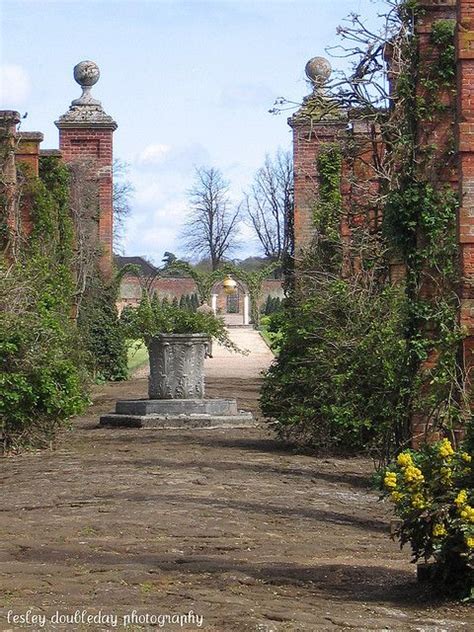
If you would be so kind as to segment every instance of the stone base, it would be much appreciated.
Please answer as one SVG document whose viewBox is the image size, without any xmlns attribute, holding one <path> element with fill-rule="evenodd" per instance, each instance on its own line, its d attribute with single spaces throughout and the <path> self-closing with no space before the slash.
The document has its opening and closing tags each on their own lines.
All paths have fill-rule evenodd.
<svg viewBox="0 0 474 632">
<path fill-rule="evenodd" d="M 144 400 L 122 400 L 117 402 L 115 412 L 104 415 L 99 419 L 102 426 L 166 429 L 229 428 L 252 427 L 256 426 L 252 414 L 238 410 L 236 400 L 228 399 L 189 399 L 153 400 L 148 399 Z"/>
</svg>

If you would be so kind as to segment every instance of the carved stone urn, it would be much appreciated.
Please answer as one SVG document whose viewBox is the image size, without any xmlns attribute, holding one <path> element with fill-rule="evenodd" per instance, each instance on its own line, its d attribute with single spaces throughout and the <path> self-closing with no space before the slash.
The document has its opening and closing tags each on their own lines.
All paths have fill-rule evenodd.
<svg viewBox="0 0 474 632">
<path fill-rule="evenodd" d="M 208 336 L 199 334 L 162 334 L 152 339 L 148 346 L 150 367 L 149 386 L 148 391 L 150 399 L 202 399 L 204 395 L 204 362 L 209 350 L 210 340 Z"/>
<path fill-rule="evenodd" d="M 149 381 L 149 399 L 129 400 L 120 400 L 116 402 L 115 411 L 101 416 L 100 425 L 113 428 L 121 427 L 150 428 L 160 430 L 200 428 L 234 428 L 251 427 L 255 425 L 252 414 L 238 410 L 236 399 L 204 399 L 204 361 L 210 350 L 210 338 L 204 334 L 159 334 L 148 343 L 150 372 Z"/>
</svg>

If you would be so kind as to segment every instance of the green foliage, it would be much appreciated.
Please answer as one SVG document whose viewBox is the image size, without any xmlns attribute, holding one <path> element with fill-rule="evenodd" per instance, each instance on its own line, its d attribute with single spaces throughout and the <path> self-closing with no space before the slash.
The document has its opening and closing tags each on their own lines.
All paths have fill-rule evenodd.
<svg viewBox="0 0 474 632">
<path fill-rule="evenodd" d="M 41 162 L 40 178 L 36 178 L 26 166 L 20 166 L 18 176 L 21 197 L 32 211 L 33 231 L 27 243 L 23 243 L 15 261 L 1 260 L 0 267 L 0 415 L 4 450 L 19 449 L 24 446 L 40 446 L 50 443 L 68 418 L 84 409 L 87 402 L 87 374 L 83 367 L 85 363 L 79 332 L 71 318 L 74 286 L 71 264 L 73 256 L 72 225 L 69 213 L 69 176 L 67 168 L 56 158 L 48 158 Z"/>
<path fill-rule="evenodd" d="M 436 136 L 434 130 L 446 108 L 454 108 L 455 76 L 454 20 L 436 20 L 430 36 L 434 49 L 434 58 L 428 63 L 420 65 L 413 42 L 405 50 L 408 71 L 403 73 L 398 85 L 399 102 L 397 106 L 404 125 L 395 147 L 396 175 L 387 194 L 383 218 L 384 235 L 392 254 L 404 263 L 406 270 L 406 298 L 408 318 L 405 336 L 410 354 L 411 390 L 410 405 L 412 414 L 422 415 L 431 425 L 448 432 L 464 422 L 467 395 L 465 375 L 459 361 L 459 349 L 464 334 L 457 321 L 459 273 L 458 264 L 459 252 L 456 225 L 459 203 L 458 194 L 446 181 L 454 150 L 448 139 L 440 146 L 427 144 L 427 140 Z M 416 81 L 422 89 L 421 93 L 413 89 Z M 412 89 L 404 91 L 405 84 Z"/>
<path fill-rule="evenodd" d="M 404 447 L 410 438 L 410 420 L 416 414 L 444 432 L 452 432 L 465 418 L 468 398 L 458 354 L 463 334 L 457 323 L 459 272 L 457 266 L 456 216 L 459 203 L 457 192 L 439 178 L 449 168 L 453 147 L 448 141 L 440 147 L 425 142 L 437 136 L 432 132 L 455 89 L 453 21 L 441 20 L 434 23 L 431 39 L 437 50 L 436 63 L 420 65 L 415 34 L 399 43 L 403 61 L 393 94 L 396 98 L 381 127 L 389 153 L 391 179 L 380 192 L 383 203 L 383 235 L 372 234 L 370 226 L 351 227 L 350 239 L 341 240 L 340 223 L 343 212 L 341 194 L 343 148 L 339 145 L 322 145 L 317 157 L 318 195 L 314 208 L 314 243 L 298 266 L 296 284 L 281 318 L 276 318 L 281 338 L 278 361 L 270 368 L 263 390 L 263 412 L 276 420 L 280 435 L 295 437 L 320 449 L 375 447 L 383 461 Z M 406 280 L 394 289 L 388 282 L 387 256 L 405 264 Z M 413 13 L 418 11 L 417 3 L 403 3 L 400 7 L 401 19 L 412 25 Z M 361 217 L 367 209 L 360 207 Z"/>
<path fill-rule="evenodd" d="M 273 297 L 269 294 L 264 304 L 261 309 L 262 315 L 270 316 L 272 314 L 281 310 L 282 306 L 282 300 L 278 297 Z"/>
<path fill-rule="evenodd" d="M 284 322 L 283 323 L 284 313 L 281 309 L 278 311 L 273 313 L 269 316 L 262 316 L 260 322 L 260 331 L 263 337 L 275 355 L 279 354 L 282 342 L 284 338 L 283 328 Z"/>
<path fill-rule="evenodd" d="M 174 259 L 167 268 L 168 272 L 178 272 L 185 273 L 191 277 L 195 282 L 200 303 L 211 304 L 211 293 L 213 285 L 222 278 L 222 272 L 218 270 L 214 271 L 203 271 L 198 269 L 187 262 Z"/>
<path fill-rule="evenodd" d="M 314 213 L 314 224 L 316 229 L 321 232 L 330 240 L 335 241 L 339 241 L 339 225 L 342 200 L 342 196 L 340 188 L 341 184 L 342 156 L 341 146 L 332 144 L 326 144 L 321 146 L 317 161 L 318 178 L 319 184 L 318 199 Z"/>
<path fill-rule="evenodd" d="M 56 274 L 50 258 L 36 255 L 21 263 L 7 266 L 3 261 L 0 267 L 0 415 L 3 450 L 18 449 L 23 446 L 41 447 L 53 440 L 57 431 L 69 417 L 82 411 L 87 403 L 86 386 L 87 376 L 82 367 L 83 361 L 80 352 L 80 342 L 77 330 L 70 318 L 70 306 L 67 293 L 62 294 L 61 280 Z"/>
<path fill-rule="evenodd" d="M 93 277 L 89 279 L 88 287 L 84 295 L 78 317 L 78 325 L 82 333 L 85 345 L 88 352 L 88 367 L 95 380 L 101 381 L 105 380 L 118 381 L 128 379 L 126 338 L 119 324 L 118 314 L 116 306 L 117 292 L 117 282 L 105 283 L 98 270 Z"/>
<path fill-rule="evenodd" d="M 276 270 L 281 267 L 281 262 L 276 261 L 256 270 L 244 270 L 232 263 L 225 263 L 218 271 L 221 275 L 228 274 L 243 283 L 247 289 L 250 303 L 250 316 L 255 328 L 258 328 L 260 323 L 260 311 L 259 306 L 261 301 L 264 281 Z"/>
<path fill-rule="evenodd" d="M 386 470 L 383 481 L 384 495 L 390 498 L 401 521 L 397 534 L 402 544 L 410 543 L 414 561 L 422 560 L 435 560 L 436 564 L 432 579 L 443 586 L 444 590 L 462 597 L 474 598 L 474 473 L 472 453 L 464 447 L 456 451 L 447 438 L 419 451 L 405 451 L 400 454 L 395 462 Z"/>
<path fill-rule="evenodd" d="M 433 65 L 433 69 L 438 80 L 442 85 L 452 87 L 455 80 L 456 72 L 455 44 L 454 39 L 456 24 L 456 19 L 440 19 L 433 22 L 432 30 L 430 35 L 432 43 L 435 45 L 438 52 L 438 58 L 437 63 Z"/>
<path fill-rule="evenodd" d="M 195 281 L 200 302 L 210 304 L 212 288 L 217 282 L 222 281 L 225 275 L 228 274 L 245 284 L 249 295 L 251 315 L 250 315 L 255 327 L 259 327 L 260 317 L 260 312 L 259 307 L 262 295 L 263 282 L 277 269 L 281 266 L 281 262 L 273 262 L 255 270 L 245 270 L 235 264 L 228 262 L 224 263 L 216 270 L 210 272 L 199 270 L 187 262 L 179 261 L 174 261 L 169 269 L 187 273 Z"/>
<path fill-rule="evenodd" d="M 182 309 L 178 306 L 164 301 L 162 302 L 156 297 L 150 299 L 145 293 L 137 308 L 128 307 L 123 310 L 121 316 L 122 333 L 128 338 L 143 340 L 148 348 L 152 339 L 162 334 L 187 334 L 200 333 L 216 340 L 221 344 L 235 351 L 239 351 L 229 338 L 223 319 L 215 316 L 211 313 L 205 312 L 194 312 L 187 309 Z"/>
<path fill-rule="evenodd" d="M 127 343 L 128 370 L 131 375 L 138 368 L 148 363 L 148 352 L 146 347 L 142 341 L 138 340 L 128 340 Z"/>
<path fill-rule="evenodd" d="M 407 348 L 403 337 L 404 327 L 403 294 L 398 288 L 386 288 L 382 293 L 338 279 L 327 283 L 319 283 L 307 298 L 289 304 L 279 321 L 283 338 L 278 361 L 269 369 L 262 392 L 262 409 L 265 415 L 277 420 L 277 431 L 281 436 L 297 440 L 319 451 L 340 450 L 353 452 L 371 448 L 381 458 L 390 453 L 394 445 L 406 439 L 407 431 L 404 368 L 407 362 Z"/>
<path fill-rule="evenodd" d="M 69 205 L 69 191 L 70 177 L 68 169 L 61 160 L 55 157 L 43 157 L 40 162 L 40 179 L 35 181 L 36 191 L 32 208 L 33 231 L 31 237 L 31 245 L 36 248 L 44 247 L 47 243 L 49 248 L 54 248 L 57 260 L 71 266 L 73 246 L 73 225 Z"/>
</svg>

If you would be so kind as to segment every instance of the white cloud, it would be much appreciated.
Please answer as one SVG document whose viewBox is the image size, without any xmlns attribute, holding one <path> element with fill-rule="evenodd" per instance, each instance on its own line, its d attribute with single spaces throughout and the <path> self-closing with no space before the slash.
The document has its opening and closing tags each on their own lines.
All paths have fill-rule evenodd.
<svg viewBox="0 0 474 632">
<path fill-rule="evenodd" d="M 30 79 L 28 74 L 22 66 L 14 64 L 0 64 L 0 107 L 16 109 L 26 101 L 30 93 Z"/>
<path fill-rule="evenodd" d="M 141 164 L 157 164 L 161 163 L 163 159 L 166 155 L 171 149 L 170 145 L 162 144 L 150 144 L 143 149 L 140 153 L 137 158 L 137 162 Z"/>
<path fill-rule="evenodd" d="M 205 147 L 198 143 L 173 147 L 165 144 L 158 143 L 154 143 L 146 146 L 142 151 L 138 153 L 133 163 L 134 167 L 142 174 L 146 172 L 151 172 L 156 175 L 160 173 L 171 172 L 175 175 L 179 174 L 182 176 L 188 175 L 193 173 L 196 166 L 208 165 L 209 161 L 209 153 Z"/>
</svg>

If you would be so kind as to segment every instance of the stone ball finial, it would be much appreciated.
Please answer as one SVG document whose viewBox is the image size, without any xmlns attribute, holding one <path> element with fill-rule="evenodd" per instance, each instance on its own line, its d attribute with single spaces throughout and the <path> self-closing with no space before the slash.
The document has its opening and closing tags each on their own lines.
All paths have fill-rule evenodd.
<svg viewBox="0 0 474 632">
<path fill-rule="evenodd" d="M 73 72 L 75 81 L 83 88 L 86 87 L 90 87 L 96 84 L 100 77 L 100 72 L 99 68 L 95 62 L 89 60 L 85 60 L 78 63 L 74 68 Z"/>
<path fill-rule="evenodd" d="M 314 57 L 308 61 L 305 67 L 305 71 L 306 75 L 315 88 L 322 86 L 327 83 L 332 71 L 331 63 L 325 58 L 321 57 Z"/>
</svg>

